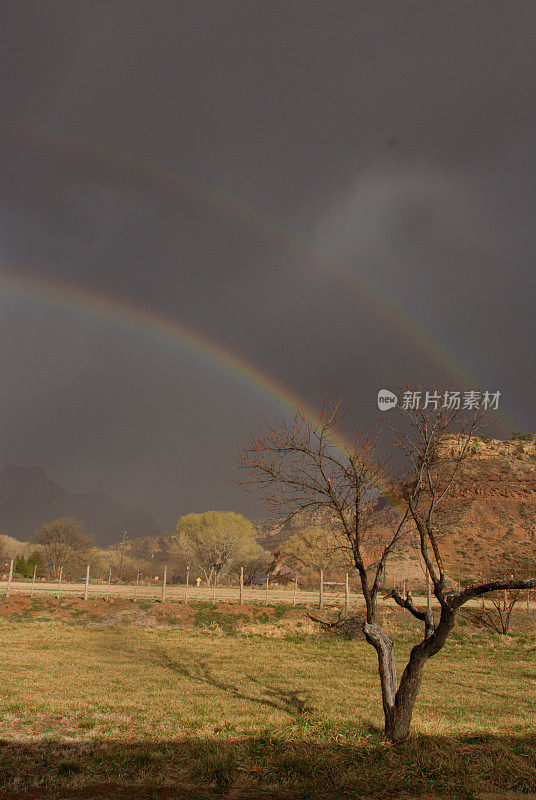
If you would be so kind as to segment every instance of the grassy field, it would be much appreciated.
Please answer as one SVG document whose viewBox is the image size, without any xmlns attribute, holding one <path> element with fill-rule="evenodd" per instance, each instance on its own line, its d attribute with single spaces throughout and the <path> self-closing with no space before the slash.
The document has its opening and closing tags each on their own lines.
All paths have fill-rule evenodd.
<svg viewBox="0 0 536 800">
<path fill-rule="evenodd" d="M 536 792 L 536 634 L 521 611 L 514 634 L 506 638 L 476 629 L 462 620 L 446 648 L 429 663 L 414 719 L 415 736 L 407 744 L 393 748 L 383 740 L 379 690 L 374 651 L 363 641 L 350 641 L 323 634 L 300 607 L 181 604 L 64 601 L 60 606 L 54 600 L 14 598 L 0 601 L 1 681 L 0 797 L 124 797 L 186 797 L 210 797 L 225 791 L 232 797 L 264 796 L 277 797 L 422 795 L 474 797 L 503 792 Z M 399 664 L 409 649 L 416 630 L 401 614 L 386 608 L 386 623 L 400 645 Z"/>
</svg>

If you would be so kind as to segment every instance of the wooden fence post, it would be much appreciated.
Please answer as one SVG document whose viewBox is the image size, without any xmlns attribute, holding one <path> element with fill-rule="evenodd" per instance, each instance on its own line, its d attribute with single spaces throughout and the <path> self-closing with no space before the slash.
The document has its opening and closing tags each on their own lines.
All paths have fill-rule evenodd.
<svg viewBox="0 0 536 800">
<path fill-rule="evenodd" d="M 322 608 L 324 607 L 324 591 L 323 578 L 323 571 L 320 571 L 320 580 L 319 601 L 319 607 Z"/>
<path fill-rule="evenodd" d="M 110 567 L 109 572 L 107 585 L 106 598 L 107 603 L 109 600 L 110 589 L 111 575 L 111 569 Z"/>
<path fill-rule="evenodd" d="M 265 606 L 269 605 L 268 604 L 268 600 L 269 582 L 269 574 L 266 579 L 265 596 Z"/>
<path fill-rule="evenodd" d="M 84 601 L 87 601 L 88 597 L 89 578 L 90 576 L 90 566 L 88 563 L 86 570 L 85 590 L 84 591 Z"/>
<path fill-rule="evenodd" d="M 33 572 L 32 585 L 30 595 L 30 597 L 33 597 L 35 584 L 36 574 L 37 565 L 35 563 Z"/>
<path fill-rule="evenodd" d="M 167 572 L 167 566 L 164 566 L 164 570 L 162 586 L 162 603 L 165 603 L 166 595 Z"/>
<path fill-rule="evenodd" d="M 240 568 L 240 575 L 239 596 L 239 604 L 243 606 L 243 589 L 244 583 L 243 585 L 244 575 L 244 569 L 242 565 Z"/>
<path fill-rule="evenodd" d="M 189 580 L 189 566 L 187 566 L 186 569 L 186 576 L 185 597 L 185 604 L 189 603 L 188 602 L 188 598 Z"/>
<path fill-rule="evenodd" d="M 297 605 L 296 604 L 297 584 L 297 574 L 296 572 L 295 577 L 293 593 L 293 606 Z"/>
<path fill-rule="evenodd" d="M 216 585 L 217 575 L 216 571 L 214 571 L 213 580 L 213 601 L 214 605 L 216 601 Z"/>
<path fill-rule="evenodd" d="M 60 565 L 59 576 L 57 594 L 57 599 L 58 601 L 60 600 L 60 596 L 62 577 L 62 568 Z"/>
<path fill-rule="evenodd" d="M 9 598 L 11 593 L 11 588 L 13 573 L 14 560 L 12 559 L 11 559 L 9 572 L 7 585 L 6 592 L 6 598 Z"/>
<path fill-rule="evenodd" d="M 134 598 L 134 602 L 136 602 L 138 597 L 138 592 L 139 582 L 140 572 L 138 569 L 137 574 L 135 589 Z"/>
<path fill-rule="evenodd" d="M 349 577 L 348 572 L 346 572 L 345 579 L 345 610 L 348 611 L 350 603 L 349 602 Z"/>
</svg>

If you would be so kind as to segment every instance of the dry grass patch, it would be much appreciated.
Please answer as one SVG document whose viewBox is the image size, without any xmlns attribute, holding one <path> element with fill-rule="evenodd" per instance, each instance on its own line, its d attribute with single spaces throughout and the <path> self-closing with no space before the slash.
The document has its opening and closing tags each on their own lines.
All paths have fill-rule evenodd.
<svg viewBox="0 0 536 800">
<path fill-rule="evenodd" d="M 279 619 L 263 607 L 240 622 L 226 609 L 219 621 L 209 603 L 191 610 L 190 629 L 171 623 L 152 628 L 131 624 L 119 615 L 113 625 L 87 624 L 83 616 L 56 621 L 19 616 L 15 621 L 0 619 L 0 636 L 2 640 L 0 786 L 10 791 L 33 787 L 86 787 L 101 782 L 150 786 L 211 786 L 224 791 L 247 786 L 276 787 L 319 794 L 331 787 L 341 795 L 365 793 L 378 796 L 387 791 L 446 795 L 505 790 L 528 792 L 536 788 L 536 640 L 533 634 L 504 637 L 462 628 L 429 664 L 415 714 L 415 738 L 397 749 L 384 743 L 375 654 L 366 643 L 295 632 L 283 638 L 236 634 L 255 626 L 306 623 L 305 612 L 277 612 Z M 411 628 L 394 614 L 391 627 L 402 641 L 400 664 L 411 644 Z"/>
</svg>

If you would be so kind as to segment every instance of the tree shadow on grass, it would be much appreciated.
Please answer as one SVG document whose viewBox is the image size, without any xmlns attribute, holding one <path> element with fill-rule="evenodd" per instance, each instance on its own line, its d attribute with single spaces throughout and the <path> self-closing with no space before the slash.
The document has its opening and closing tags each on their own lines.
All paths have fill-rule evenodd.
<svg viewBox="0 0 536 800">
<path fill-rule="evenodd" d="M 393 795 L 415 797 L 425 794 L 441 797 L 473 798 L 487 792 L 504 798 L 506 791 L 521 794 L 536 790 L 536 735 L 518 737 L 477 734 L 461 737 L 416 736 L 404 744 L 395 747 L 377 739 L 361 739 L 348 733 L 345 740 L 306 741 L 263 736 L 230 739 L 226 737 L 186 738 L 166 741 L 90 740 L 74 742 L 47 740 L 26 742 L 4 741 L 0 743 L 0 800 L 65 800 L 69 798 L 135 800 L 209 800 L 226 795 L 230 800 L 304 798 L 352 798 L 363 796 L 378 798 Z"/>
<path fill-rule="evenodd" d="M 235 698 L 282 711 L 292 716 L 304 714 L 311 710 L 307 698 L 308 693 L 302 690 L 294 690 L 265 685 L 258 679 L 250 675 L 245 676 L 246 680 L 257 685 L 260 689 L 259 694 L 255 695 L 250 693 L 230 682 L 216 676 L 209 665 L 183 657 L 179 660 L 171 657 L 165 649 L 161 648 L 153 650 L 153 654 L 160 665 L 180 676 L 196 682 L 204 683 L 220 690 Z"/>
</svg>

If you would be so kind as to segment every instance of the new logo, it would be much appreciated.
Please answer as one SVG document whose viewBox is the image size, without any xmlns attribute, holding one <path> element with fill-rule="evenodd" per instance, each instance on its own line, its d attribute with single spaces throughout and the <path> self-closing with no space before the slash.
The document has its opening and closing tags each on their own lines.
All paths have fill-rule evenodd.
<svg viewBox="0 0 536 800">
<path fill-rule="evenodd" d="M 379 389 L 377 397 L 377 403 L 379 411 L 386 411 L 396 406 L 398 401 L 397 397 L 394 393 L 387 389 Z"/>
</svg>

